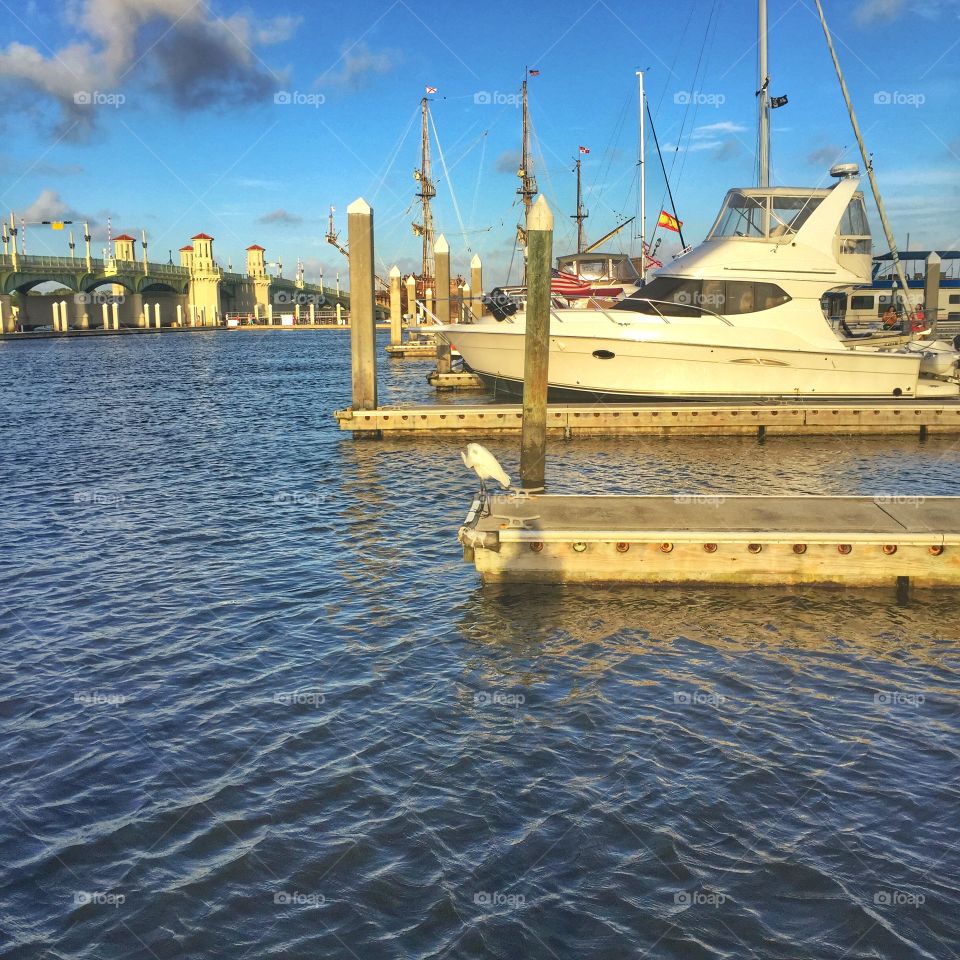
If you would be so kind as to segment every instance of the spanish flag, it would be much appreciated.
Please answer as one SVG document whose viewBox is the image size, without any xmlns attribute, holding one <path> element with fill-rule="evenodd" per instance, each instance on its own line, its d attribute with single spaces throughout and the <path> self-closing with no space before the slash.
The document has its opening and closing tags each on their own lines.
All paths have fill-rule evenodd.
<svg viewBox="0 0 960 960">
<path fill-rule="evenodd" d="M 665 211 L 661 211 L 658 221 L 657 226 L 679 233 L 682 227 L 683 223 Z"/>
</svg>

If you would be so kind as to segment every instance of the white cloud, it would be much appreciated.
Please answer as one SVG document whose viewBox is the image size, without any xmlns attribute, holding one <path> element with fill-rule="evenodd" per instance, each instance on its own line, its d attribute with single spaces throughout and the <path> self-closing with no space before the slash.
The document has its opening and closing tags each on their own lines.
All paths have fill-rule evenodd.
<svg viewBox="0 0 960 960">
<path fill-rule="evenodd" d="M 106 95 L 122 94 L 130 101 L 127 91 L 142 81 L 183 110 L 266 98 L 281 78 L 264 66 L 255 48 L 290 38 L 300 20 L 288 16 L 257 21 L 251 14 L 220 18 L 196 0 L 77 0 L 66 7 L 66 22 L 77 33 L 74 39 L 49 55 L 34 46 L 13 42 L 0 50 L 0 79 L 9 80 L 28 102 L 36 92 L 55 100 L 61 111 L 60 131 L 74 137 L 90 131 L 103 104 L 91 96 L 95 93 Z M 158 29 L 148 37 L 151 24 Z"/>
<path fill-rule="evenodd" d="M 374 76 L 390 73 L 400 62 L 402 57 L 393 50 L 373 51 L 363 41 L 344 46 L 340 58 L 316 79 L 315 86 L 322 89 L 335 88 L 356 91 L 367 85 Z"/>
<path fill-rule="evenodd" d="M 695 140 L 709 138 L 715 138 L 720 135 L 727 134 L 735 134 L 747 132 L 749 128 L 742 123 L 730 121 L 722 121 L 714 123 L 700 126 L 694 129 L 691 136 Z"/>
<path fill-rule="evenodd" d="M 40 193 L 36 199 L 23 210 L 18 212 L 18 220 L 21 218 L 28 223 L 35 221 L 50 220 L 76 220 L 81 221 L 89 218 L 78 212 L 62 199 L 58 191 L 46 187 Z"/>
</svg>

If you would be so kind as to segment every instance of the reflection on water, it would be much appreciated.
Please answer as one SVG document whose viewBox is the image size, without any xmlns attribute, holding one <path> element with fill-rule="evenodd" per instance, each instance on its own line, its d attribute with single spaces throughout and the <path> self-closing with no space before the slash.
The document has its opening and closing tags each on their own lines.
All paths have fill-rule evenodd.
<svg viewBox="0 0 960 960">
<path fill-rule="evenodd" d="M 898 608 L 887 593 L 720 589 L 481 587 L 454 539 L 475 484 L 450 440 L 355 442 L 338 432 L 329 412 L 348 403 L 349 359 L 345 333 L 272 333 L 0 344 L 0 401 L 8 412 L 3 459 L 11 507 L 1 516 L 0 727 L 6 764 L 0 835 L 0 956 L 535 957 L 943 958 L 957 943 L 958 638 L 956 598 L 938 593 Z M 552 442 L 548 480 L 555 492 L 949 494 L 960 480 L 960 453 L 954 440 L 623 440 Z M 383 363 L 383 395 L 394 402 L 424 399 L 425 362 Z M 515 439 L 488 441 L 510 471 L 518 459 Z"/>
</svg>

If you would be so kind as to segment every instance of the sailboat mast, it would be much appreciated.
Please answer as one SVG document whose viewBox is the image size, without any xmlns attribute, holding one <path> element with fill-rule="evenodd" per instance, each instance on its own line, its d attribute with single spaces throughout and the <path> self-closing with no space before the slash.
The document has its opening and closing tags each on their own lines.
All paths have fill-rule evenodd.
<svg viewBox="0 0 960 960">
<path fill-rule="evenodd" d="M 576 202 L 576 213 L 574 218 L 577 222 L 577 253 L 583 253 L 585 245 L 584 220 L 587 215 L 584 209 L 582 201 L 581 170 L 581 160 L 578 155 L 576 162 L 577 189 Z"/>
<path fill-rule="evenodd" d="M 757 92 L 759 116 L 758 147 L 758 186 L 764 188 L 770 186 L 770 100 L 769 91 L 770 79 L 768 71 L 768 39 L 767 0 L 759 0 L 759 34 L 758 38 L 759 60 L 759 87 Z"/>
<path fill-rule="evenodd" d="M 637 71 L 639 104 L 639 183 L 641 258 L 641 278 L 645 283 L 646 277 L 647 255 L 646 226 L 645 171 L 645 104 L 644 75 L 643 71 Z"/>
<path fill-rule="evenodd" d="M 908 311 L 913 313 L 913 304 L 911 300 L 905 271 L 899 256 L 897 247 L 875 176 L 872 160 L 866 149 L 857 118 L 834 46 L 820 0 L 815 0 L 827 44 L 831 55 L 854 132 L 868 177 L 896 272 L 902 288 L 902 295 Z"/>
<path fill-rule="evenodd" d="M 537 193 L 537 186 L 535 177 L 532 171 L 532 158 L 530 150 L 530 143 L 527 80 L 525 78 L 522 84 L 522 139 L 521 164 L 518 174 L 521 184 L 517 191 L 523 201 L 524 209 L 524 222 L 518 231 L 518 237 L 522 238 L 522 242 L 525 248 L 526 223 L 533 200 Z M 524 256 L 524 284 L 526 281 L 526 256 Z"/>
<path fill-rule="evenodd" d="M 431 200 L 436 193 L 432 180 L 429 134 L 428 111 L 428 100 L 425 96 L 421 101 L 422 126 L 421 135 L 421 165 L 418 178 L 419 190 L 417 194 L 422 206 L 422 253 L 421 278 L 425 285 L 433 279 L 435 270 L 434 261 L 434 229 L 431 206 Z"/>
</svg>

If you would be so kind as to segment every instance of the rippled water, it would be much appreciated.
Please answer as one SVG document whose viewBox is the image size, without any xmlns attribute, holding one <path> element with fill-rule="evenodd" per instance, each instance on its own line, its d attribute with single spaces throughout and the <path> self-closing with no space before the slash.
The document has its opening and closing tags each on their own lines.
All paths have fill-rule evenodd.
<svg viewBox="0 0 960 960">
<path fill-rule="evenodd" d="M 900 608 L 885 594 L 762 590 L 482 589 L 454 540 L 473 487 L 450 440 L 355 442 L 338 433 L 330 411 L 348 402 L 349 362 L 346 334 L 275 331 L 0 344 L 4 509 L 0 522 L 0 752 L 0 956 L 7 958 L 327 957 L 360 958 L 944 958 L 956 956 L 960 935 L 958 603 L 952 594 L 929 595 Z M 955 440 L 632 440 L 554 443 L 548 478 L 554 491 L 956 494 L 960 453 Z M 429 362 L 383 363 L 384 399 L 430 399 L 423 381 Z M 514 468 L 516 441 L 489 443 Z"/>
</svg>

